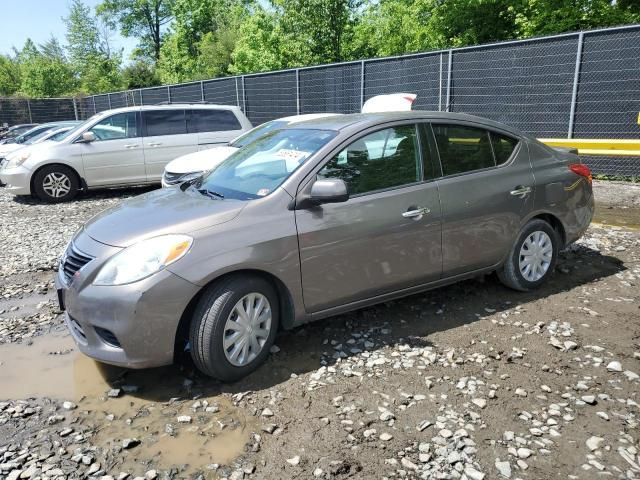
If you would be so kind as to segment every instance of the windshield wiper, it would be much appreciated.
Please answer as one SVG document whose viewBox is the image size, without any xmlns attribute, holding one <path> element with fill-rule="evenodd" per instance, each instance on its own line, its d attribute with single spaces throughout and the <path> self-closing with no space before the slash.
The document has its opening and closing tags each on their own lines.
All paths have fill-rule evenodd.
<svg viewBox="0 0 640 480">
<path fill-rule="evenodd" d="M 220 193 L 204 188 L 205 189 L 198 189 L 198 190 L 201 194 L 206 195 L 212 198 L 223 199 L 224 199 L 224 195 Z"/>
</svg>

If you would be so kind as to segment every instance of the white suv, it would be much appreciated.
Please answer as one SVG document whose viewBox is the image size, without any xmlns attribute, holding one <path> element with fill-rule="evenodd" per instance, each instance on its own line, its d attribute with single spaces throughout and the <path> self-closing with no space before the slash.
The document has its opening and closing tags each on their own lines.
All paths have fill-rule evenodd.
<svg viewBox="0 0 640 480">
<path fill-rule="evenodd" d="M 165 165 L 175 158 L 189 153 L 227 143 L 253 126 L 238 107 L 230 106 L 199 104 L 172 104 L 168 105 L 129 107 L 101 112 L 69 132 L 63 139 L 56 143 L 47 142 L 19 150 L 7 156 L 0 172 L 0 180 L 7 185 L 7 189 L 17 195 L 35 195 L 43 201 L 58 202 L 72 199 L 80 189 L 160 183 Z"/>
</svg>

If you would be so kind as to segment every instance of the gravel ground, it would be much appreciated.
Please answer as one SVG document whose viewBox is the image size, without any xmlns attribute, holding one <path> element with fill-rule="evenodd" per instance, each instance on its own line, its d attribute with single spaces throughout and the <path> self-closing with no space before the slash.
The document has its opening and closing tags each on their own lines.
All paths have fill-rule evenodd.
<svg viewBox="0 0 640 480">
<path fill-rule="evenodd" d="M 267 364 L 243 381 L 226 386 L 197 375 L 188 360 L 174 367 L 134 372 L 102 367 L 76 352 L 64 329 L 55 301 L 51 270 L 73 231 L 94 214 L 141 190 L 92 193 L 72 203 L 52 206 L 30 201 L 17 201 L 0 191 L 1 242 L 0 266 L 0 480 L 89 478 L 149 480 L 169 478 L 318 478 L 541 479 L 640 478 L 638 417 L 640 385 L 640 217 L 639 192 L 627 197 L 631 184 L 597 183 L 598 217 L 583 239 L 562 253 L 555 276 L 540 291 L 524 294 L 504 289 L 491 275 L 306 326 L 281 335 Z"/>
</svg>

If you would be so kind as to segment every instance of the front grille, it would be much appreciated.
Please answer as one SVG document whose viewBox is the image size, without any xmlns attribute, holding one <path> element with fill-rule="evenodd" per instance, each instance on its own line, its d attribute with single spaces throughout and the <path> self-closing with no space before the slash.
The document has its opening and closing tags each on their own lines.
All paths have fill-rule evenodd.
<svg viewBox="0 0 640 480">
<path fill-rule="evenodd" d="M 81 252 L 71 243 L 68 248 L 63 257 L 61 265 L 66 282 L 69 284 L 74 274 L 92 260 L 94 258 Z"/>
</svg>

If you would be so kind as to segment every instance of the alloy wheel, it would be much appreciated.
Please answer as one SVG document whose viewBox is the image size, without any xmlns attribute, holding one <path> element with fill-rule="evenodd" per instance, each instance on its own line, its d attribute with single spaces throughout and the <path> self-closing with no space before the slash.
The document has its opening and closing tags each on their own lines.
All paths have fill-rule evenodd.
<svg viewBox="0 0 640 480">
<path fill-rule="evenodd" d="M 45 193 L 51 197 L 56 198 L 60 198 L 68 195 L 71 189 L 71 181 L 66 174 L 58 172 L 52 172 L 45 176 L 43 180 L 42 187 Z"/>
</svg>

